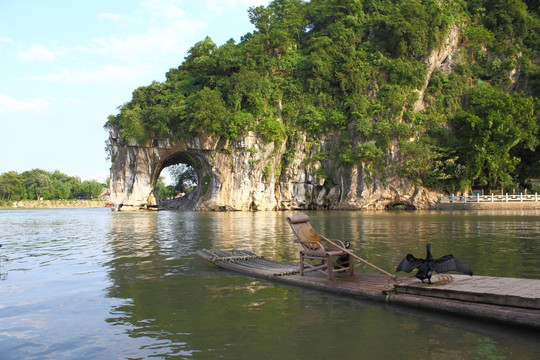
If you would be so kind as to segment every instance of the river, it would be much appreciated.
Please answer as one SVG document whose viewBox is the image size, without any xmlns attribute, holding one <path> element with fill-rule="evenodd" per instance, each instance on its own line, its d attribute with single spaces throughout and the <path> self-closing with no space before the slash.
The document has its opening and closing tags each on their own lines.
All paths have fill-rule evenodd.
<svg viewBox="0 0 540 360">
<path fill-rule="evenodd" d="M 298 249 L 285 218 L 298 212 L 176 212 L 168 211 L 137 213 L 112 212 L 106 209 L 0 210 L 0 313 L 0 359 L 140 359 L 147 358 L 204 359 L 407 359 L 540 359 L 540 333 L 476 320 L 329 295 L 238 275 L 216 267 L 197 257 L 196 251 L 203 248 L 248 249 L 274 260 L 296 262 Z M 451 253 L 470 266 L 475 274 L 540 279 L 540 211 L 434 212 L 306 212 L 317 231 L 330 237 L 349 241 L 356 254 L 391 272 L 408 251 L 423 258 L 427 241 L 433 243 L 434 257 Z M 357 272 L 371 270 L 357 264 Z"/>
</svg>

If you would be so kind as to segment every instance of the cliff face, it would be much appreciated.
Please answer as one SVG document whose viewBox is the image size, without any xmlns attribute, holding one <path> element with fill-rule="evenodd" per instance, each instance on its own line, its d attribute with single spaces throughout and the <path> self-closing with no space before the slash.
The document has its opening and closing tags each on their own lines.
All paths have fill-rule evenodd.
<svg viewBox="0 0 540 360">
<path fill-rule="evenodd" d="M 351 168 L 344 167 L 330 160 L 306 161 L 322 151 L 329 151 L 334 143 L 332 139 L 323 141 L 317 150 L 303 138 L 294 144 L 297 150 L 295 159 L 282 171 L 281 161 L 285 146 L 276 148 L 274 143 L 267 144 L 254 134 L 249 134 L 244 140 L 234 143 L 229 143 L 213 138 L 185 138 L 182 142 L 169 139 L 151 139 L 143 146 L 126 143 L 117 131 L 111 130 L 110 139 L 113 161 L 111 169 L 111 201 L 119 211 L 149 209 L 160 207 L 197 211 L 320 209 L 348 209 L 352 210 L 383 209 L 390 205 L 401 204 L 412 206 L 418 209 L 431 208 L 438 200 L 437 195 L 417 185 L 387 173 L 384 180 L 380 174 L 366 173 L 363 163 Z M 154 187 L 164 167 L 183 162 L 193 167 L 198 174 L 198 186 L 190 195 L 179 199 L 158 203 L 154 195 Z M 321 178 L 319 168 L 333 174 L 331 181 Z"/>
</svg>

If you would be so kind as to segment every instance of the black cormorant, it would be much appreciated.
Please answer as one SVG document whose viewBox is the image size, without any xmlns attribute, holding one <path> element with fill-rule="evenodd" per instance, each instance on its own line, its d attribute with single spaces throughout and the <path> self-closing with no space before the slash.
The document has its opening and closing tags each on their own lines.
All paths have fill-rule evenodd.
<svg viewBox="0 0 540 360">
<path fill-rule="evenodd" d="M 420 259 L 416 258 L 411 254 L 407 254 L 405 258 L 400 262 L 396 269 L 396 272 L 400 271 L 404 271 L 408 273 L 417 268 L 419 269 L 415 276 L 423 282 L 426 278 L 431 285 L 431 277 L 433 271 L 440 273 L 452 271 L 457 271 L 472 276 L 473 272 L 467 266 L 452 255 L 446 255 L 436 259 L 434 259 L 431 253 L 431 245 L 429 242 L 426 246 L 426 259 Z"/>
</svg>

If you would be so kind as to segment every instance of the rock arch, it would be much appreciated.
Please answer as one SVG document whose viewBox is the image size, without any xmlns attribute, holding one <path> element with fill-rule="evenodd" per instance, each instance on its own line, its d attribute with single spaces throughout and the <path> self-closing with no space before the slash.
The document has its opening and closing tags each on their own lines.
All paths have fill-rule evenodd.
<svg viewBox="0 0 540 360">
<path fill-rule="evenodd" d="M 330 137 L 314 147 L 306 137 L 298 134 L 294 143 L 287 145 L 285 141 L 267 143 L 255 134 L 249 133 L 241 140 L 230 142 L 221 138 L 188 136 L 180 140 L 151 137 L 142 145 L 124 140 L 119 130 L 114 128 L 110 130 L 108 148 L 112 162 L 110 179 L 111 199 L 115 210 L 149 210 L 159 208 L 153 190 L 162 170 L 171 164 L 185 163 L 196 169 L 198 180 L 197 189 L 181 202 L 168 207 L 185 210 L 278 210 L 335 209 L 350 210 L 385 209 L 386 205 L 402 202 L 413 205 L 417 210 L 433 207 L 440 197 L 411 182 L 392 175 L 368 177 L 362 164 L 352 167 L 345 167 L 331 159 L 313 160 L 319 152 L 332 153 L 336 140 Z M 295 149 L 295 157 L 286 164 L 282 164 L 287 147 Z"/>
<path fill-rule="evenodd" d="M 274 191 L 276 184 L 276 170 L 280 162 L 282 149 L 276 149 L 273 143 L 267 144 L 260 138 L 248 135 L 244 139 L 233 144 L 218 138 L 204 137 L 187 137 L 179 141 L 168 138 L 151 138 L 143 145 L 125 141 L 122 137 L 118 129 L 110 129 L 109 150 L 112 162 L 111 171 L 111 200 L 116 210 L 146 210 L 157 209 L 158 205 L 153 191 L 162 170 L 168 166 L 178 163 L 186 163 L 196 170 L 199 183 L 196 190 L 190 194 L 189 198 L 169 207 L 185 210 L 276 210 L 278 206 Z"/>
<path fill-rule="evenodd" d="M 185 164 L 193 168 L 197 175 L 197 184 L 194 190 L 190 193 L 179 198 L 162 200 L 157 201 L 159 208 L 181 210 L 191 210 L 195 209 L 197 202 L 201 195 L 201 189 L 203 189 L 203 195 L 206 195 L 208 187 L 208 178 L 203 175 L 209 173 L 209 165 L 189 152 L 183 151 L 178 151 L 173 153 L 156 165 L 157 172 L 153 177 L 152 183 L 154 188 L 162 171 L 169 166 L 180 164 Z"/>
<path fill-rule="evenodd" d="M 202 142 L 198 139 L 192 138 L 182 142 L 177 142 L 167 138 L 151 139 L 145 144 L 141 145 L 123 140 L 119 132 L 111 130 L 109 141 L 109 149 L 112 161 L 111 172 L 111 200 L 116 210 L 150 210 L 159 208 L 154 192 L 155 186 L 163 169 L 171 165 L 179 163 L 185 163 L 191 166 L 196 170 L 199 183 L 197 188 L 189 198 L 191 201 L 183 201 L 170 207 L 188 210 L 196 209 L 198 202 L 212 197 L 212 186 L 209 191 L 201 194 L 201 181 L 205 178 L 207 183 L 213 181 L 212 168 L 205 153 L 211 151 L 215 144 Z"/>
</svg>

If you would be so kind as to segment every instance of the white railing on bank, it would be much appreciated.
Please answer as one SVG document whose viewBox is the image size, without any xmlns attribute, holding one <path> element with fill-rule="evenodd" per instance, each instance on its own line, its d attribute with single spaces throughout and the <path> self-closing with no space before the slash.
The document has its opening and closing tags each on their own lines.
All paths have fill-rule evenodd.
<svg viewBox="0 0 540 360">
<path fill-rule="evenodd" d="M 522 194 L 512 195 L 507 194 L 503 195 L 478 195 L 480 194 L 465 196 L 457 196 L 453 195 L 447 196 L 441 195 L 440 202 L 443 203 L 460 203 L 483 202 L 538 202 L 540 198 L 536 192 L 534 195 L 526 195 Z"/>
</svg>

